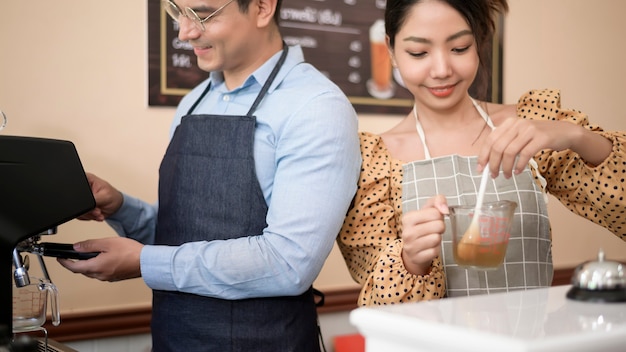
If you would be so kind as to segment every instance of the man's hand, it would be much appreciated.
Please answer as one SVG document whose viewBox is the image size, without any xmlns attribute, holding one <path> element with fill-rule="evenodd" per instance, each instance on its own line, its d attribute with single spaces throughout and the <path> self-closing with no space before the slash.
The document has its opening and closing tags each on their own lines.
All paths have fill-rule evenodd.
<svg viewBox="0 0 626 352">
<path fill-rule="evenodd" d="M 75 260 L 58 258 L 57 261 L 64 267 L 70 271 L 103 281 L 118 281 L 127 279 L 136 278 L 141 276 L 140 263 L 140 254 L 144 245 L 134 240 L 122 237 L 113 237 L 109 238 L 96 239 L 79 242 L 74 245 L 74 249 L 79 252 L 101 252 L 96 257 L 86 260 Z"/>
<path fill-rule="evenodd" d="M 77 217 L 81 220 L 90 220 L 103 221 L 118 210 L 121 206 L 123 202 L 123 194 L 107 182 L 91 173 L 86 173 L 87 178 L 96 202 L 96 207 L 89 212 Z"/>
</svg>

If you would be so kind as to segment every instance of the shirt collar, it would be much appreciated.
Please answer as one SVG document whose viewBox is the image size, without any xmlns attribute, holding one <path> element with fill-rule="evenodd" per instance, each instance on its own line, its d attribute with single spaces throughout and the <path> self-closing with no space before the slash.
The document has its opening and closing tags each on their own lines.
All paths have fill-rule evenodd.
<svg viewBox="0 0 626 352">
<path fill-rule="evenodd" d="M 281 50 L 275 54 L 248 77 L 241 87 L 235 88 L 233 91 L 253 85 L 257 85 L 261 86 L 267 80 L 278 61 L 283 51 Z M 287 57 L 281 69 L 269 89 L 270 94 L 278 86 L 292 68 L 301 63 L 304 62 L 304 56 L 300 45 L 295 46 L 290 46 Z M 222 87 L 224 82 L 223 72 L 210 72 L 210 79 L 214 87 Z"/>
</svg>

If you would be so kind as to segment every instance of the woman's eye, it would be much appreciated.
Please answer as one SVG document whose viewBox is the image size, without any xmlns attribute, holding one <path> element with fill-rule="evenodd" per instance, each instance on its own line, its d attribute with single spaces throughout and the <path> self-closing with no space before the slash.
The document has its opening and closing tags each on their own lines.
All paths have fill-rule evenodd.
<svg viewBox="0 0 626 352">
<path fill-rule="evenodd" d="M 425 56 L 426 56 L 427 53 L 425 52 L 408 52 L 409 55 L 416 58 L 421 58 Z"/>
<path fill-rule="evenodd" d="M 467 51 L 471 46 L 472 45 L 467 45 L 469 46 L 460 47 L 452 49 L 453 52 L 456 53 L 463 53 Z"/>
</svg>

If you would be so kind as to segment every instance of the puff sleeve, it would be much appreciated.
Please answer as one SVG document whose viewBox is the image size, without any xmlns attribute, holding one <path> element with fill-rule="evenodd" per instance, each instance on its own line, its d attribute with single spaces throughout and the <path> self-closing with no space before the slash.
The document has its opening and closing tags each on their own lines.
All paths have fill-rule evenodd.
<svg viewBox="0 0 626 352">
<path fill-rule="evenodd" d="M 528 119 L 559 120 L 574 123 L 603 136 L 611 141 L 613 145 L 611 153 L 600 165 L 590 166 L 577 154 L 569 150 L 559 151 L 543 150 L 534 156 L 538 166 L 538 170 L 547 182 L 547 191 L 553 195 L 571 211 L 595 223 L 604 227 L 622 239 L 626 241 L 626 190 L 624 186 L 626 177 L 626 133 L 617 131 L 611 132 L 590 124 L 587 115 L 579 111 L 561 108 L 561 98 L 559 90 L 532 90 L 523 95 L 519 100 L 517 107 L 518 116 Z"/>
<path fill-rule="evenodd" d="M 442 265 L 439 259 L 434 260 L 429 275 L 414 275 L 407 271 L 401 258 L 402 242 L 400 238 L 401 224 L 401 195 L 402 165 L 391 159 L 380 137 L 369 133 L 361 133 L 361 150 L 363 162 L 357 192 L 338 237 L 337 242 L 353 279 L 362 285 L 358 305 L 380 305 L 443 298 L 445 290 L 445 283 Z"/>
</svg>

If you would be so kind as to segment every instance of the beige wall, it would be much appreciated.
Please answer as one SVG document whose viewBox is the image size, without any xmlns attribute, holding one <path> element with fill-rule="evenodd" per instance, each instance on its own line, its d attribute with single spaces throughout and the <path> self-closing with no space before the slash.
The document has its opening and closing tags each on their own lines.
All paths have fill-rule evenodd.
<svg viewBox="0 0 626 352">
<path fill-rule="evenodd" d="M 59 0 L 53 1 L 2 1 L 0 8 L 0 107 L 9 117 L 9 125 L 3 134 L 35 136 L 70 140 L 75 143 L 86 169 L 101 175 L 120 188 L 153 202 L 156 198 L 157 169 L 165 147 L 173 109 L 148 107 L 146 102 L 147 70 L 146 2 L 117 0 L 103 1 L 80 1 Z M 550 87 L 562 88 L 564 106 L 586 111 L 593 121 L 609 129 L 626 130 L 626 123 L 622 112 L 623 84 L 626 80 L 626 49 L 621 42 L 621 35 L 626 32 L 626 23 L 621 16 L 626 10 L 626 2 L 619 0 L 511 0 L 511 12 L 505 23 L 504 72 L 504 101 L 512 104 L 526 89 Z M 111 284 L 90 280 L 63 270 L 52 260 L 48 260 L 48 268 L 61 293 L 61 312 L 93 311 L 114 307 L 149 305 L 150 293 L 140 280 Z M 626 260 L 626 244 L 602 229 L 569 213 L 553 198 L 550 207 L 554 231 L 554 258 L 556 267 L 570 267 L 594 257 L 601 246 L 609 258 Z M 59 233 L 50 241 L 65 242 L 115 235 L 106 225 L 73 221 L 59 227 Z M 334 251 L 316 284 L 320 288 L 353 286 L 339 254 Z M 398 121 L 398 116 L 360 116 L 360 129 L 377 132 L 385 130 Z"/>
</svg>

